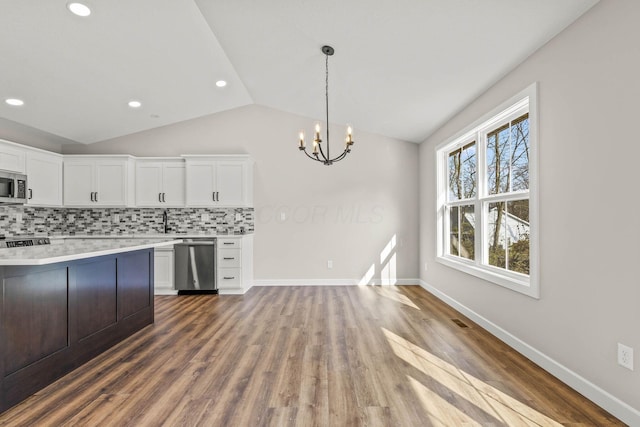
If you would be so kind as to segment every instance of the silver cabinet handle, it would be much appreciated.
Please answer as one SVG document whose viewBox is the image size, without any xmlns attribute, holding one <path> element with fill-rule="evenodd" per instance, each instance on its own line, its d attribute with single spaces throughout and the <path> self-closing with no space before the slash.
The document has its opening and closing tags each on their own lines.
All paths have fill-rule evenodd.
<svg viewBox="0 0 640 427">
<path fill-rule="evenodd" d="M 232 276 L 226 276 L 224 277 L 223 278 L 223 279 L 227 280 L 231 280 L 236 278 Z"/>
<path fill-rule="evenodd" d="M 94 192 L 91 192 L 90 195 L 92 203 L 94 200 L 95 202 L 94 197 Z"/>
<path fill-rule="evenodd" d="M 162 202 L 161 195 L 163 193 L 158 193 L 158 201 L 161 202 Z"/>
<path fill-rule="evenodd" d="M 95 202 L 98 202 L 98 192 L 95 192 Z"/>
<path fill-rule="evenodd" d="M 165 199 L 165 194 L 167 193 L 162 193 L 162 202 L 166 202 Z"/>
<path fill-rule="evenodd" d="M 29 188 L 29 195 L 28 199 L 32 199 L 33 197 L 33 192 L 31 188 Z"/>
<path fill-rule="evenodd" d="M 223 257 L 223 260 L 233 260 L 236 258 L 234 257 Z"/>
<path fill-rule="evenodd" d="M 222 244 L 227 245 L 234 245 L 234 242 L 225 242 Z"/>
</svg>

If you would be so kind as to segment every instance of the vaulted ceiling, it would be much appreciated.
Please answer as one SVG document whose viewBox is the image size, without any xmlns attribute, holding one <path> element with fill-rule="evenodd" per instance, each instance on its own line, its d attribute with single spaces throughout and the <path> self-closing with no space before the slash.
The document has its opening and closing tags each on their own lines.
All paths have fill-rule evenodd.
<svg viewBox="0 0 640 427">
<path fill-rule="evenodd" d="M 325 43 L 334 47 L 336 52 L 330 59 L 330 121 L 353 124 L 354 128 L 419 143 L 448 119 L 595 4 L 597 0 L 153 0 L 79 0 L 91 8 L 91 15 L 82 18 L 69 12 L 66 0 L 0 0 L 0 127 L 20 126 L 44 132 L 60 139 L 87 144 L 255 103 L 316 119 L 324 119 L 325 58 L 320 49 Z M 4 101 L 10 97 L 24 100 L 23 106 L 9 106 Z M 141 108 L 131 108 L 126 104 L 133 99 L 141 102 Z M 220 79 L 228 82 L 224 88 L 215 86 Z"/>
</svg>

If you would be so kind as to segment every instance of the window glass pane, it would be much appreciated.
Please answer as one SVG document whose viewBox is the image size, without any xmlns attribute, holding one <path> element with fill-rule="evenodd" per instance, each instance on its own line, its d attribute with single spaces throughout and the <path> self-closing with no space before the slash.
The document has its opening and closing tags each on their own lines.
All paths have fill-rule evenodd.
<svg viewBox="0 0 640 427">
<path fill-rule="evenodd" d="M 451 207 L 449 216 L 450 220 L 449 240 L 449 254 L 473 260 L 475 256 L 475 218 L 473 205 Z"/>
<path fill-rule="evenodd" d="M 461 149 L 459 149 L 450 153 L 448 159 L 448 167 L 449 189 L 449 200 L 457 200 L 461 199 L 462 193 L 462 186 L 460 178 L 461 162 L 460 163 L 461 153 Z"/>
<path fill-rule="evenodd" d="M 460 256 L 471 260 L 475 259 L 475 224 L 474 205 L 469 205 L 467 206 L 462 206 L 460 210 L 460 237 L 461 243 L 459 251 L 460 252 Z"/>
<path fill-rule="evenodd" d="M 487 171 L 488 185 L 487 190 L 489 194 L 500 194 L 508 191 L 509 187 L 510 131 L 509 123 L 501 127 L 494 130 L 487 134 Z"/>
<path fill-rule="evenodd" d="M 473 198 L 476 194 L 476 172 L 477 166 L 476 143 L 474 141 L 463 147 L 462 151 L 461 160 L 462 164 L 461 169 L 461 180 L 463 188 L 463 192 L 464 198 Z"/>
<path fill-rule="evenodd" d="M 511 171 L 512 177 L 511 181 L 512 191 L 528 190 L 529 186 L 529 115 L 526 114 L 512 121 L 511 128 L 511 143 L 512 147 L 511 166 Z"/>
<path fill-rule="evenodd" d="M 486 241 L 488 248 L 488 264 L 494 266 L 504 268 L 506 268 L 506 250 L 505 245 L 506 241 L 505 236 L 505 202 L 497 202 L 493 203 L 489 203 L 488 216 L 488 234 L 486 237 Z"/>
<path fill-rule="evenodd" d="M 507 203 L 506 229 L 508 238 L 507 263 L 509 270 L 524 274 L 529 274 L 529 258 L 530 238 L 529 215 L 529 200 L 523 200 L 511 201 Z"/>
<path fill-rule="evenodd" d="M 458 247 L 459 247 L 459 207 L 452 207 L 450 208 L 449 234 L 450 246 L 449 253 L 452 255 L 459 255 Z"/>
<path fill-rule="evenodd" d="M 476 193 L 476 174 L 477 166 L 476 143 L 474 141 L 448 154 L 449 200 L 460 200 L 475 197 Z"/>
</svg>

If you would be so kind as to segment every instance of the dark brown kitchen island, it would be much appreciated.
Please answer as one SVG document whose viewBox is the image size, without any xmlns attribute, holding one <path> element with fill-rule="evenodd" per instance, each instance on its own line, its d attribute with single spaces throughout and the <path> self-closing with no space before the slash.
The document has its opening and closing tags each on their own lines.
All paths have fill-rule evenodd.
<svg viewBox="0 0 640 427">
<path fill-rule="evenodd" d="M 136 246 L 127 251 L 126 245 L 119 245 L 115 251 L 100 249 L 97 254 L 108 254 L 88 257 L 86 252 L 72 260 L 73 255 L 65 255 L 62 262 L 49 262 L 57 258 L 49 257 L 44 264 L 39 260 L 29 264 L 23 259 L 11 264 L 11 259 L 0 259 L 0 404 L 0 412 L 4 411 L 142 328 L 153 323 L 154 317 L 153 292 L 154 288 L 153 265 L 154 245 Z"/>
</svg>

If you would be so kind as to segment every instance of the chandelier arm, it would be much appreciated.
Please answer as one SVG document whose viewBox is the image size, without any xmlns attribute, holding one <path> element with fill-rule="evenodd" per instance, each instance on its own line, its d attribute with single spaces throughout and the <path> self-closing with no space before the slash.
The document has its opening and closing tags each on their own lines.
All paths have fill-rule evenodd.
<svg viewBox="0 0 640 427">
<path fill-rule="evenodd" d="M 329 159 L 328 155 L 325 155 L 323 150 L 322 147 L 321 143 L 318 143 L 318 145 L 319 151 L 321 155 L 324 160 L 324 161 L 328 161 Z M 327 147 L 328 149 L 328 146 Z"/>
<path fill-rule="evenodd" d="M 309 154 L 308 153 L 306 149 L 306 148 L 300 151 L 303 151 L 306 156 L 315 161 L 322 162 L 324 161 L 320 159 Z"/>
<path fill-rule="evenodd" d="M 332 161 L 336 162 L 339 161 L 345 158 L 346 156 L 350 151 L 351 150 L 345 149 L 342 154 L 337 157 Z"/>
</svg>

